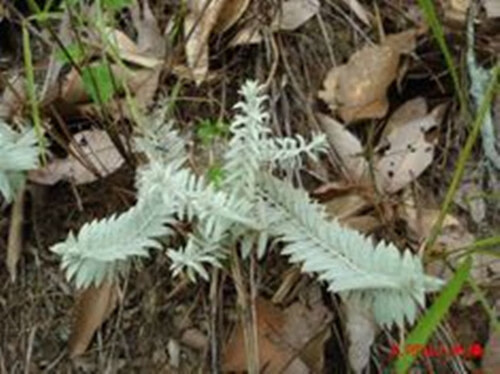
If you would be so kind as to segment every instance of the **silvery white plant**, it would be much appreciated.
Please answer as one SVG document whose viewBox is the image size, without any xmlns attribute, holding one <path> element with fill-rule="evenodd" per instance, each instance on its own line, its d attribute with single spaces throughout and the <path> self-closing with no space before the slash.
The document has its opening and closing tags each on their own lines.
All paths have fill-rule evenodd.
<svg viewBox="0 0 500 374">
<path fill-rule="evenodd" d="M 14 198 L 18 189 L 24 184 L 25 178 L 25 172 L 38 166 L 38 157 L 39 151 L 37 145 L 37 140 L 35 132 L 33 128 L 24 128 L 19 131 L 14 130 L 4 122 L 0 120 L 0 193 L 7 202 L 11 202 Z"/>
<path fill-rule="evenodd" d="M 177 220 L 188 220 L 194 227 L 183 248 L 167 249 L 173 274 L 186 273 L 193 281 L 198 276 L 208 280 L 208 267 L 221 266 L 230 249 L 237 245 L 244 258 L 253 250 L 262 258 L 271 239 L 279 239 L 283 244 L 282 252 L 293 263 L 300 263 L 304 272 L 317 275 L 328 284 L 330 290 L 362 303 L 373 312 L 378 323 L 382 325 L 413 323 L 418 305 L 424 306 L 426 292 L 435 291 L 440 287 L 442 281 L 425 275 L 420 259 L 406 250 L 402 255 L 394 245 L 381 242 L 375 245 L 371 239 L 353 230 L 342 227 L 337 221 L 327 216 L 322 206 L 311 201 L 306 192 L 276 178 L 272 173 L 276 169 L 301 167 L 303 155 L 314 159 L 327 148 L 324 135 L 314 135 L 309 143 L 301 136 L 281 138 L 273 137 L 268 126 L 268 114 L 264 109 L 266 99 L 256 82 L 247 82 L 241 89 L 243 100 L 236 105 L 238 112 L 230 127 L 231 138 L 223 158 L 223 183 L 215 184 L 192 172 L 186 165 L 185 142 L 159 114 L 155 116 L 150 127 L 136 141 L 137 149 L 147 157 L 147 163 L 138 169 L 136 176 L 138 203 L 125 213 L 85 224 L 77 235 L 70 233 L 66 240 L 52 247 L 53 251 L 59 254 L 68 279 L 74 279 L 78 287 L 85 287 L 117 276 L 132 257 L 147 256 L 150 248 L 161 248 L 159 239 L 174 234 L 169 227 Z"/>
</svg>

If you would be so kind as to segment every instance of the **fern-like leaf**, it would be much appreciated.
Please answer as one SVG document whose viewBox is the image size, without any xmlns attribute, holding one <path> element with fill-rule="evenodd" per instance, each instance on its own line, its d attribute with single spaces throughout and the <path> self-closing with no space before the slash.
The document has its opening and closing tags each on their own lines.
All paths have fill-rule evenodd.
<svg viewBox="0 0 500 374">
<path fill-rule="evenodd" d="M 153 239 L 169 234 L 171 230 L 165 225 L 169 220 L 169 212 L 163 209 L 157 201 L 147 201 L 130 208 L 127 212 L 101 220 L 96 220 L 83 226 L 78 235 L 70 234 L 66 240 L 53 246 L 50 250 L 62 256 L 62 268 L 66 270 L 67 279 L 74 279 L 77 287 L 87 287 L 92 284 L 98 285 L 106 278 L 113 277 L 122 264 L 132 256 L 148 256 L 148 248 L 159 248 L 160 244 Z"/>
<path fill-rule="evenodd" d="M 24 129 L 20 132 L 13 131 L 7 124 L 0 121 L 0 192 L 9 203 L 15 195 L 16 191 L 24 182 L 24 172 L 28 170 L 35 169 L 38 165 L 38 157 L 37 140 L 34 129 Z"/>
<path fill-rule="evenodd" d="M 397 323 L 402 326 L 405 318 L 412 324 L 415 317 L 417 304 L 424 306 L 426 292 L 435 290 L 442 283 L 437 279 L 429 277 L 424 274 L 420 259 L 407 251 L 402 256 L 394 245 L 381 242 L 375 247 L 372 240 L 353 230 L 342 227 L 335 221 L 329 220 L 322 206 L 311 202 L 306 193 L 276 179 L 270 176 L 263 181 L 263 193 L 268 202 L 268 214 L 271 225 L 271 231 L 286 243 L 282 254 L 289 255 L 291 263 L 302 263 L 304 272 L 318 274 L 320 279 L 326 281 L 331 291 L 343 293 L 348 296 L 354 290 L 373 310 L 378 323 L 383 324 Z"/>
</svg>

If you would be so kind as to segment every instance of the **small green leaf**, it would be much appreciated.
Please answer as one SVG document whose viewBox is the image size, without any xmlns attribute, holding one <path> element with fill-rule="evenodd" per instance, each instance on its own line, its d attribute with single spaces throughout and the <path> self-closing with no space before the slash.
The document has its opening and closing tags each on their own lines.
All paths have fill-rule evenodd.
<svg viewBox="0 0 500 374">
<path fill-rule="evenodd" d="M 132 1 L 130 0 L 104 0 L 102 1 L 103 9 L 108 10 L 117 11 L 122 9 L 127 6 L 131 5 Z"/>
<path fill-rule="evenodd" d="M 207 176 L 209 181 L 213 183 L 217 188 L 221 185 L 224 178 L 224 170 L 218 165 L 213 165 L 208 169 Z"/>
<path fill-rule="evenodd" d="M 229 125 L 221 121 L 207 120 L 203 120 L 199 125 L 197 130 L 197 134 L 198 138 L 202 141 L 202 143 L 206 145 L 213 141 L 215 138 L 224 136 L 228 133 Z"/>
<path fill-rule="evenodd" d="M 83 61 L 85 57 L 85 52 L 82 47 L 80 47 L 77 43 L 73 43 L 64 47 L 65 50 L 59 49 L 56 53 L 56 59 L 64 63 L 70 63 L 70 57 L 73 62 L 77 64 Z"/>
<path fill-rule="evenodd" d="M 471 257 L 468 257 L 460 266 L 453 277 L 421 319 L 416 327 L 411 332 L 405 341 L 405 347 L 425 347 L 432 334 L 437 328 L 439 324 L 446 315 L 451 305 L 457 298 L 464 284 L 468 277 L 472 262 Z M 401 355 L 395 363 L 396 373 L 401 374 L 406 373 L 416 358 L 418 354 L 405 354 L 405 349 L 400 349 Z"/>
<path fill-rule="evenodd" d="M 114 91 L 113 78 L 108 67 L 104 62 L 96 65 L 85 67 L 82 71 L 82 78 L 84 86 L 87 92 L 95 103 L 107 103 L 114 96 Z"/>
</svg>

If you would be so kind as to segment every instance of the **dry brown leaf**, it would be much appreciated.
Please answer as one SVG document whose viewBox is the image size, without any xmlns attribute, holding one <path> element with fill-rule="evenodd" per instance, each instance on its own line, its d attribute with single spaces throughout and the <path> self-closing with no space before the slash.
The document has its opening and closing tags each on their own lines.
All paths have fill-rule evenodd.
<svg viewBox="0 0 500 374">
<path fill-rule="evenodd" d="M 286 322 L 282 332 L 282 340 L 294 351 L 294 355 L 298 355 L 307 368 L 307 372 L 312 373 L 319 373 L 323 371 L 324 367 L 324 345 L 330 334 L 330 329 L 328 325 L 331 320 L 331 314 L 320 299 L 306 307 L 302 302 L 296 302 L 291 305 L 285 310 Z M 313 291 L 318 290 L 317 294 L 321 295 L 319 289 L 313 289 Z"/>
<path fill-rule="evenodd" d="M 496 18 L 500 17 L 500 1 L 496 0 L 483 0 L 483 5 L 486 11 L 487 17 L 490 18 Z"/>
<path fill-rule="evenodd" d="M 339 122 L 328 116 L 323 115 L 319 115 L 319 121 L 335 154 L 338 158 L 343 169 L 349 179 L 355 182 L 359 182 L 365 177 L 368 170 L 368 163 L 365 158 L 363 152 L 363 148 L 359 140 Z"/>
<path fill-rule="evenodd" d="M 271 10 L 272 14 L 268 14 L 267 17 L 272 17 L 271 30 L 275 32 L 282 30 L 286 30 L 291 31 L 296 29 L 301 26 L 319 12 L 320 4 L 319 0 L 287 0 L 289 1 L 279 3 L 282 5 L 281 9 L 275 10 Z M 254 17 L 244 24 L 229 43 L 230 48 L 240 45 L 244 45 L 257 44 L 263 41 L 262 30 L 262 23 Z"/>
<path fill-rule="evenodd" d="M 74 321 L 69 342 L 69 348 L 70 356 L 73 357 L 83 354 L 86 350 L 94 334 L 109 317 L 117 306 L 119 292 L 117 285 L 112 282 L 105 281 L 98 287 L 92 286 L 86 289 L 77 296 L 74 309 Z"/>
<path fill-rule="evenodd" d="M 59 80 L 61 76 L 61 72 L 65 64 L 58 56 L 59 46 L 55 43 L 56 45 L 50 56 L 49 62 L 45 76 L 40 96 L 41 96 L 41 101 L 46 104 L 51 102 L 57 98 L 60 94 Z M 65 46 L 69 46 L 73 42 L 72 21 L 69 10 L 65 9 L 60 21 L 57 33 L 58 38 L 60 43 Z"/>
<path fill-rule="evenodd" d="M 367 313 L 365 308 L 364 308 L 354 299 L 347 299 L 344 303 L 347 318 L 346 329 L 350 343 L 348 353 L 350 364 L 355 373 L 362 373 L 364 369 L 368 365 L 370 358 L 370 350 L 375 338 L 376 326 L 373 316 Z"/>
<path fill-rule="evenodd" d="M 282 311 L 264 299 L 258 298 L 256 302 L 259 355 L 259 362 L 261 366 L 268 365 L 270 372 L 279 372 L 283 363 L 287 361 L 290 355 L 287 351 L 282 348 L 277 346 L 271 339 L 272 336 L 281 331 L 285 323 L 285 318 Z M 229 371 L 234 371 L 238 372 L 245 371 L 247 367 L 243 327 L 239 323 L 234 330 L 224 350 L 224 356 L 222 362 L 222 370 L 226 372 Z"/>
<path fill-rule="evenodd" d="M 214 33 L 222 33 L 226 31 L 230 28 L 239 20 L 250 4 L 250 0 L 231 0 L 226 2 L 222 8 L 218 16 L 217 22 L 213 30 Z"/>
<path fill-rule="evenodd" d="M 115 47 L 120 58 L 125 61 L 130 62 L 141 67 L 152 69 L 157 67 L 163 63 L 162 59 L 155 57 L 146 55 L 137 44 L 132 41 L 126 34 L 119 30 L 113 29 L 108 29 L 108 36 L 113 43 Z"/>
<path fill-rule="evenodd" d="M 193 79 L 199 86 L 205 79 L 209 69 L 209 48 L 208 44 L 209 38 L 215 26 L 219 16 L 227 0 L 192 0 L 187 3 L 189 11 L 184 20 L 184 31 L 186 39 L 185 48 L 188 66 L 191 70 Z"/>
<path fill-rule="evenodd" d="M 399 33 L 387 35 L 381 45 L 389 47 L 394 51 L 400 54 L 407 54 L 411 53 L 415 50 L 416 46 L 416 40 L 417 36 L 426 31 L 423 27 L 422 29 L 410 29 Z"/>
<path fill-rule="evenodd" d="M 190 328 L 183 332 L 181 339 L 181 343 L 187 346 L 197 350 L 202 351 L 208 348 L 209 338 L 201 331 L 194 328 Z"/>
<path fill-rule="evenodd" d="M 14 117 L 20 115 L 24 107 L 27 103 L 26 81 L 23 77 L 19 76 L 15 76 L 10 78 L 8 84 L 5 88 L 3 93 L 0 99 L 0 119 L 4 120 L 9 121 Z"/>
<path fill-rule="evenodd" d="M 56 159 L 51 161 L 44 167 L 29 172 L 28 176 L 31 181 L 42 184 L 52 185 L 61 180 L 70 180 L 77 184 L 81 184 L 90 183 L 115 171 L 124 163 L 124 159 L 118 151 L 106 131 L 100 130 L 85 130 L 74 135 L 74 136 L 69 148 L 80 157 L 76 158 L 71 153 L 66 159 Z"/>
<path fill-rule="evenodd" d="M 387 193 L 394 193 L 400 190 L 421 175 L 426 168 L 431 164 L 434 156 L 434 150 L 437 140 L 429 136 L 431 130 L 435 129 L 440 123 L 442 112 L 442 107 L 436 107 L 433 111 L 426 116 L 412 121 L 402 126 L 397 127 L 387 136 L 386 145 L 380 145 L 379 148 L 383 148 L 382 156 L 377 162 L 375 166 L 375 177 L 378 187 Z"/>
<path fill-rule="evenodd" d="M 254 20 L 251 20 L 241 28 L 229 43 L 229 47 L 233 47 L 241 45 L 245 45 L 256 44 L 263 42 L 263 37 L 258 22 Z"/>
<path fill-rule="evenodd" d="M 321 364 L 325 339 L 324 329 L 328 329 L 328 323 L 331 318 L 329 312 L 321 303 L 317 303 L 309 309 L 299 303 L 295 303 L 284 311 L 276 307 L 268 301 L 261 298 L 256 300 L 259 353 L 259 361 L 262 370 L 265 366 L 264 373 L 276 373 L 283 372 L 297 374 L 313 373 L 319 367 L 318 362 Z M 244 339 L 242 326 L 239 324 L 234 330 L 225 349 L 222 366 L 224 372 L 243 372 L 247 369 Z M 312 338 L 319 336 L 323 339 L 318 341 Z M 308 343 L 312 344 L 308 349 Z"/>
<path fill-rule="evenodd" d="M 381 118 L 387 114 L 388 106 L 386 92 L 391 83 L 396 79 L 401 54 L 410 52 L 416 43 L 417 30 L 413 29 L 401 33 L 388 36 L 382 45 L 366 46 L 352 55 L 346 64 L 332 68 L 328 73 L 323 85 L 324 89 L 317 95 L 328 104 L 333 112 L 338 112 L 343 121 L 350 122 L 356 120 L 371 118 Z"/>
<path fill-rule="evenodd" d="M 413 204 L 404 204 L 400 212 L 400 217 L 406 221 L 408 228 L 416 234 L 419 240 L 423 240 L 429 236 L 440 214 L 440 209 L 424 208 L 417 207 Z M 443 228 L 454 227 L 460 227 L 461 223 L 453 216 L 447 213 L 442 225 Z"/>
<path fill-rule="evenodd" d="M 356 216 L 347 218 L 340 220 L 340 223 L 350 228 L 361 232 L 365 234 L 370 234 L 374 232 L 379 228 L 383 226 L 382 222 L 374 216 L 370 215 L 364 215 L 362 216 Z"/>
<path fill-rule="evenodd" d="M 463 209 L 469 212 L 470 216 L 476 224 L 480 224 L 485 219 L 486 215 L 486 203 L 482 195 L 482 191 L 480 187 L 473 180 L 469 180 L 462 183 L 457 192 L 455 196 L 455 203 Z"/>
<path fill-rule="evenodd" d="M 359 2 L 358 0 L 343 0 L 346 4 L 353 12 L 365 25 L 370 26 L 370 22 L 369 20 L 372 16 L 366 10 Z"/>
<path fill-rule="evenodd" d="M 370 206 L 369 202 L 361 196 L 355 193 L 339 196 L 325 203 L 326 210 L 328 214 L 332 217 L 339 219 L 345 219 L 357 215 Z"/>
<path fill-rule="evenodd" d="M 446 0 L 444 4 L 444 13 L 446 18 L 453 21 L 463 22 L 466 20 L 467 12 L 470 6 L 470 0 Z"/>
<path fill-rule="evenodd" d="M 139 6 L 138 1 L 134 1 L 134 5 L 130 9 L 134 26 L 137 31 L 137 42 L 138 52 L 146 56 L 160 58 L 158 59 L 163 59 L 166 53 L 166 45 L 164 37 L 159 27 L 156 19 L 149 5 L 149 0 L 142 0 L 142 14 Z"/>
<path fill-rule="evenodd" d="M 426 101 L 423 97 L 418 97 L 413 99 L 406 102 L 396 109 L 392 114 L 384 128 L 382 136 L 385 137 L 397 128 L 405 125 L 410 122 L 418 119 L 424 117 L 428 113 L 428 109 Z"/>
<path fill-rule="evenodd" d="M 297 29 L 304 24 L 311 18 L 319 12 L 320 8 L 320 4 L 319 0 L 288 0 L 280 3 L 282 6 L 280 10 L 276 14 L 271 25 L 272 29 L 290 31 Z"/>
</svg>

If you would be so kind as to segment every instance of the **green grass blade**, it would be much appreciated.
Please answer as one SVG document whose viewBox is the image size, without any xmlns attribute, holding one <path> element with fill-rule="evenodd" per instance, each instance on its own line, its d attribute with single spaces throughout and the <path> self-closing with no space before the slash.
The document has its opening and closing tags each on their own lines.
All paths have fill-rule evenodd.
<svg viewBox="0 0 500 374">
<path fill-rule="evenodd" d="M 27 92 L 31 108 L 31 114 L 33 123 L 38 140 L 38 142 L 40 149 L 40 154 L 43 165 L 45 162 L 45 140 L 43 136 L 43 129 L 40 117 L 39 106 L 36 95 L 36 89 L 31 51 L 30 38 L 28 28 L 26 23 L 23 23 L 22 32 L 23 42 L 24 65 L 26 74 Z"/>
<path fill-rule="evenodd" d="M 451 305 L 456 299 L 465 282 L 468 278 L 472 261 L 469 256 L 459 267 L 454 276 L 449 282 L 416 326 L 408 336 L 405 342 L 405 346 L 424 347 L 427 343 L 432 334 L 446 315 Z M 416 354 L 404 354 L 404 348 L 400 351 L 403 353 L 396 362 L 395 367 L 397 373 L 402 374 L 406 373 L 416 358 Z"/>
<path fill-rule="evenodd" d="M 465 92 L 462 88 L 456 66 L 450 51 L 447 45 L 443 29 L 438 17 L 432 0 L 417 0 L 438 44 L 444 57 L 452 78 L 456 93 L 457 93 L 461 109 L 463 113 L 467 113 L 467 100 Z"/>
<path fill-rule="evenodd" d="M 442 225 L 450 207 L 453 202 L 454 197 L 462 179 L 465 169 L 465 165 L 472 151 L 472 149 L 480 133 L 485 116 L 490 109 L 497 85 L 500 71 L 500 65 L 497 65 L 492 71 L 492 78 L 473 124 L 472 128 L 469 134 L 465 144 L 459 156 L 453 177 L 441 208 L 440 214 L 431 232 L 426 244 L 426 248 L 432 247 L 440 232 Z"/>
</svg>

